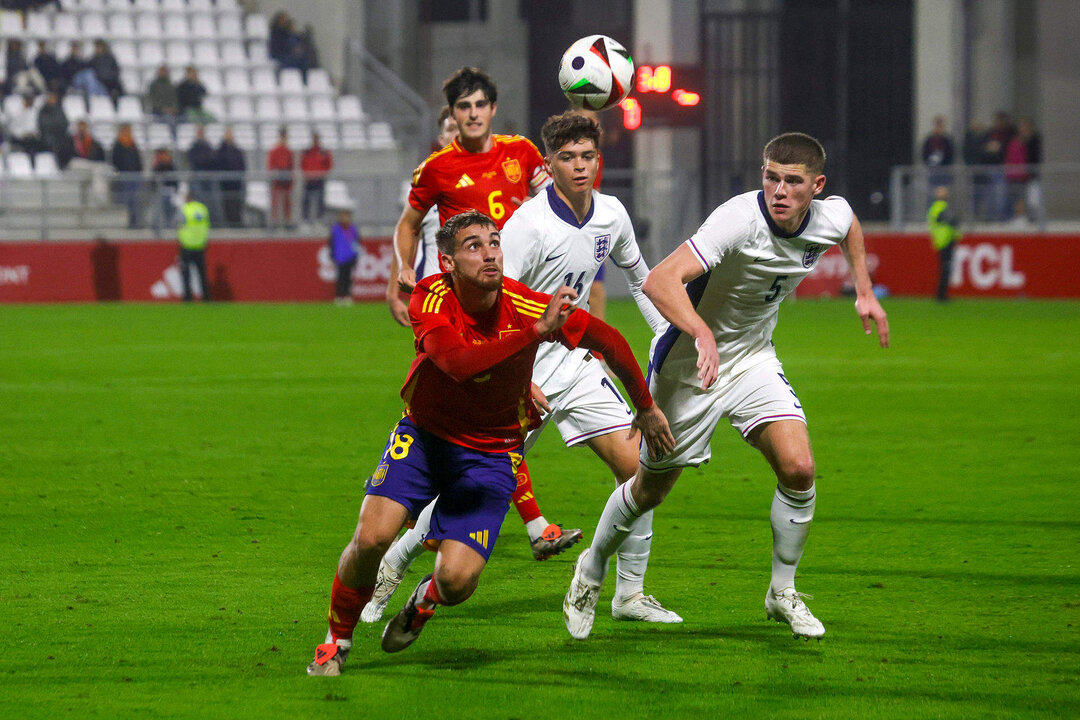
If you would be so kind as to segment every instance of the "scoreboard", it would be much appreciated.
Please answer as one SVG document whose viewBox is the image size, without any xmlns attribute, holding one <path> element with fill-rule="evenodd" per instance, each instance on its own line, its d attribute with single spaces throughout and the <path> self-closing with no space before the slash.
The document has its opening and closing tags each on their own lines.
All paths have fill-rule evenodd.
<svg viewBox="0 0 1080 720">
<path fill-rule="evenodd" d="M 628 97 L 619 104 L 622 115 L 622 124 L 625 129 L 633 131 L 643 127 L 702 127 L 704 120 L 704 73 L 701 67 L 689 65 L 653 65 L 643 64 L 637 66 L 635 72 L 635 85 Z"/>
</svg>

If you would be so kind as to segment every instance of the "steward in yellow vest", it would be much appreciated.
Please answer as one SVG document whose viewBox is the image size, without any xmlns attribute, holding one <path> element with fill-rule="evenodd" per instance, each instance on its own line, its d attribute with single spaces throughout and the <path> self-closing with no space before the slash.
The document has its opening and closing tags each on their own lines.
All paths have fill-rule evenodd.
<svg viewBox="0 0 1080 720">
<path fill-rule="evenodd" d="M 206 205 L 196 200 L 189 194 L 182 208 L 183 222 L 179 227 L 177 235 L 180 246 L 180 265 L 184 296 L 184 301 L 189 302 L 193 299 L 193 293 L 191 273 L 193 268 L 198 274 L 199 288 L 204 301 L 210 301 L 210 295 L 205 266 L 205 249 L 208 243 L 210 227 L 210 214 Z"/>
<path fill-rule="evenodd" d="M 944 186 L 938 186 L 934 192 L 935 200 L 928 209 L 927 220 L 933 245 L 939 256 L 939 276 L 936 299 L 943 302 L 948 300 L 948 287 L 952 272 L 954 245 L 963 237 L 958 228 L 958 217 L 949 207 L 949 189 Z"/>
</svg>

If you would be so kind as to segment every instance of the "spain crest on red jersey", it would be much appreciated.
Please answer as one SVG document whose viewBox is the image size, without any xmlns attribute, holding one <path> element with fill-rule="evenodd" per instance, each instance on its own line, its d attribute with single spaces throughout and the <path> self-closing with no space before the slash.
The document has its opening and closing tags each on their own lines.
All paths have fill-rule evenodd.
<svg viewBox="0 0 1080 720">
<path fill-rule="evenodd" d="M 520 181 L 522 177 L 522 171 L 520 163 L 516 158 L 506 160 L 501 164 L 507 179 L 510 183 L 516 183 Z"/>
</svg>

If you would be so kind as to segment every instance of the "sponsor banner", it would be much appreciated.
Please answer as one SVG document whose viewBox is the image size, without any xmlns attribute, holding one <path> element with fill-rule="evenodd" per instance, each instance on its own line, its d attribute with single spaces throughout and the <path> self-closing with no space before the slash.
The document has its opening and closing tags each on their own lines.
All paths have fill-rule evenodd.
<svg viewBox="0 0 1080 720">
<path fill-rule="evenodd" d="M 1003 297 L 1080 298 L 1080 235 L 1020 234 L 970 234 L 955 247 L 949 294 L 954 297 Z M 890 294 L 906 296 L 932 296 L 936 290 L 938 274 L 938 257 L 927 234 L 867 234 L 867 263 L 875 285 L 885 286 Z M 800 297 L 838 296 L 849 277 L 846 263 L 839 248 L 833 248 L 819 258 L 813 271 L 797 288 L 796 295 Z"/>
<path fill-rule="evenodd" d="M 177 259 L 177 246 L 168 242 L 106 242 L 0 243 L 0 302 L 85 302 L 98 300 L 171 301 L 182 297 L 182 281 Z M 314 239 L 280 240 L 212 240 L 206 252 L 207 273 L 212 299 L 228 301 L 329 301 L 333 298 L 337 269 L 331 261 L 327 241 Z M 352 294 L 358 300 L 383 300 L 393 254 L 391 237 L 362 238 L 363 251 L 353 273 Z M 196 283 L 196 294 L 202 294 Z"/>
</svg>

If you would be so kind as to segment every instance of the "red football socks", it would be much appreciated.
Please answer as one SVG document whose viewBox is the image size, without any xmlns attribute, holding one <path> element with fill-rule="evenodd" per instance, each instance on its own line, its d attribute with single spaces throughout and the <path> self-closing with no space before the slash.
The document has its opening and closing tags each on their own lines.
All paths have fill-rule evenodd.
<svg viewBox="0 0 1080 720">
<path fill-rule="evenodd" d="M 520 464 L 517 471 L 517 488 L 512 497 L 512 502 L 521 517 L 522 521 L 526 523 L 542 516 L 533 492 L 532 482 L 526 462 L 523 460 Z"/>
<path fill-rule="evenodd" d="M 343 584 L 335 573 L 332 589 L 330 609 L 328 615 L 329 627 L 334 640 L 343 639 L 351 639 L 362 609 L 372 597 L 374 586 L 352 589 Z"/>
</svg>

